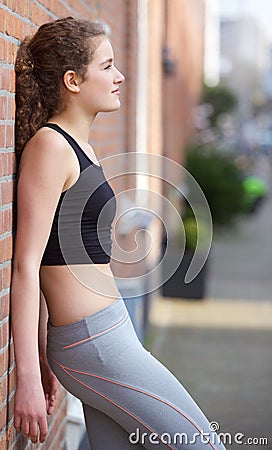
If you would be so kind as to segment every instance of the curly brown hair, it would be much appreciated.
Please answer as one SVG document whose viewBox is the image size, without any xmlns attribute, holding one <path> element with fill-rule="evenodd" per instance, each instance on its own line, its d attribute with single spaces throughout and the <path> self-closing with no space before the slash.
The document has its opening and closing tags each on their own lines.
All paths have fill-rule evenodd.
<svg viewBox="0 0 272 450">
<path fill-rule="evenodd" d="M 106 32 L 103 26 L 96 21 L 79 19 L 71 17 L 66 17 L 42 25 L 32 37 L 25 38 L 19 48 L 15 62 L 16 88 L 15 147 L 17 156 L 19 157 L 26 143 L 36 132 L 41 126 L 45 124 L 52 115 L 61 111 L 64 107 L 63 84 L 63 76 L 67 70 L 73 70 L 84 79 L 88 65 L 94 56 L 98 43 L 97 37 L 105 36 Z"/>
</svg>

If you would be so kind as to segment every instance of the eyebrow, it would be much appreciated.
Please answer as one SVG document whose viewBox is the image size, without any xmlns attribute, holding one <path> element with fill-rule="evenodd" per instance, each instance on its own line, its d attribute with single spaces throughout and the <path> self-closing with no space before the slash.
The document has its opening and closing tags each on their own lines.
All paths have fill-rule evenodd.
<svg viewBox="0 0 272 450">
<path fill-rule="evenodd" d="M 102 65 L 108 63 L 112 63 L 113 62 L 113 58 L 108 58 L 108 59 L 104 61 L 101 63 L 99 64 Z"/>
</svg>

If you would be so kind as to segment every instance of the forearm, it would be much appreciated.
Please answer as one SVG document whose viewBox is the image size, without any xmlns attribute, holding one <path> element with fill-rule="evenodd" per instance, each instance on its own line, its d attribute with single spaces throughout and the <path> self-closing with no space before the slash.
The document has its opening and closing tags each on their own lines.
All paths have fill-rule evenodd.
<svg viewBox="0 0 272 450">
<path fill-rule="evenodd" d="M 40 379 L 39 357 L 38 350 L 38 331 L 39 309 L 39 280 L 38 271 L 24 267 L 14 267 L 13 271 L 11 289 L 11 302 L 12 324 L 12 330 L 14 342 L 15 356 L 16 364 L 17 382 L 25 379 L 32 380 Z"/>
<path fill-rule="evenodd" d="M 48 313 L 46 302 L 43 294 L 41 290 L 40 292 L 40 300 L 39 321 L 38 338 L 38 342 L 39 354 L 40 360 L 46 360 L 47 333 L 47 329 Z"/>
</svg>

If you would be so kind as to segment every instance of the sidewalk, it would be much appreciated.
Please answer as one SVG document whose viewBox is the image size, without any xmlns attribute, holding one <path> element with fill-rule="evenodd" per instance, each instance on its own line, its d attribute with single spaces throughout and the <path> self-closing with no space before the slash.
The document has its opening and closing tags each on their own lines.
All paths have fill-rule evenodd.
<svg viewBox="0 0 272 450">
<path fill-rule="evenodd" d="M 199 303 L 183 300 L 158 299 L 152 307 L 151 314 L 149 339 L 151 352 L 171 370 L 191 394 L 204 411 L 210 420 L 219 422 L 221 432 L 242 433 L 247 437 L 269 437 L 270 445 L 265 447 L 256 445 L 248 447 L 256 449 L 272 448 L 272 429 L 271 425 L 272 409 L 271 395 L 272 389 L 272 357 L 271 353 L 272 331 L 272 304 L 267 302 L 253 302 L 248 305 L 244 302 L 210 300 Z M 233 450 L 241 449 L 241 445 L 234 444 L 228 447 Z"/>
<path fill-rule="evenodd" d="M 248 300 L 268 300 L 272 302 L 272 195 L 272 187 L 270 196 L 260 208 L 256 215 L 248 215 L 243 218 L 235 229 L 222 232 L 222 236 L 214 236 L 211 252 L 211 270 L 207 294 L 209 298 L 247 299 Z"/>
<path fill-rule="evenodd" d="M 211 421 L 216 421 L 220 426 L 219 432 L 229 432 L 234 437 L 235 433 L 243 433 L 245 443 L 248 438 L 268 438 L 268 446 L 257 442 L 253 445 L 247 444 L 247 448 L 256 450 L 272 449 L 272 355 L 271 351 L 272 337 L 272 253 L 271 249 L 272 211 L 272 203 L 271 198 L 262 208 L 256 217 L 246 218 L 240 223 L 240 228 L 214 240 L 208 299 L 198 301 L 157 297 L 151 306 L 148 339 L 148 346 L 154 356 L 163 362 L 183 384 Z M 239 450 L 244 446 L 234 442 L 226 447 L 232 450 Z"/>
</svg>

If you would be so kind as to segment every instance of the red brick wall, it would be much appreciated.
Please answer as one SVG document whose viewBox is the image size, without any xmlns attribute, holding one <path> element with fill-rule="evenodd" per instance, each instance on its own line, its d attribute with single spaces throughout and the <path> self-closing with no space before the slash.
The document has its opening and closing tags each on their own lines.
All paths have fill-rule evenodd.
<svg viewBox="0 0 272 450">
<path fill-rule="evenodd" d="M 119 112 L 99 116 L 91 133 L 91 142 L 95 145 L 95 149 L 99 159 L 114 153 L 120 153 L 130 149 L 134 151 L 135 141 L 134 109 L 135 105 L 135 82 L 136 72 L 134 72 L 135 57 L 135 34 L 137 2 L 132 0 L 87 0 L 83 2 L 75 0 L 40 0 L 36 2 L 32 0 L 1 0 L 0 6 L 0 161 L 0 303 L 0 448 L 19 450 L 36 447 L 16 433 L 12 425 L 13 417 L 13 404 L 15 389 L 15 367 L 9 317 L 9 302 L 12 249 L 13 236 L 12 229 L 13 194 L 15 181 L 14 132 L 14 116 L 15 106 L 14 97 L 15 87 L 14 64 L 17 48 L 23 37 L 34 32 L 40 24 L 61 17 L 69 15 L 93 18 L 100 17 L 111 27 L 112 41 L 115 53 L 117 66 L 124 72 L 126 79 L 121 96 L 124 106 Z M 47 441 L 42 447 L 46 450 L 64 450 L 64 443 L 66 400 L 64 390 L 60 390 L 59 395 L 59 405 L 55 413 L 49 420 L 50 433 Z"/>
<path fill-rule="evenodd" d="M 22 22 L 17 18 L 12 18 L 7 5 L 3 2 L 0 11 L 0 59 L 1 63 L 0 88 L 0 278 L 1 282 L 0 289 L 0 390 L 0 448 L 7 448 L 6 439 L 8 433 L 13 433 L 11 426 L 13 411 L 13 405 L 15 382 L 15 368 L 13 351 L 13 347 L 10 341 L 9 304 L 9 290 L 11 270 L 12 244 L 12 207 L 15 171 L 15 159 L 13 149 L 14 98 L 15 86 L 15 81 L 13 69 L 14 57 L 17 45 L 17 39 L 22 38 Z"/>
<path fill-rule="evenodd" d="M 9 318 L 9 292 L 13 236 L 12 229 L 13 192 L 15 181 L 14 134 L 14 62 L 17 48 L 23 37 L 35 31 L 40 24 L 67 15 L 102 18 L 111 29 L 111 37 L 115 54 L 116 64 L 125 75 L 126 81 L 121 89 L 122 108 L 117 112 L 99 115 L 89 136 L 99 159 L 114 154 L 136 150 L 136 113 L 137 63 L 137 0 L 1 0 L 0 5 L 0 194 L 0 361 L 0 449 L 23 450 L 36 448 L 16 433 L 12 425 L 14 391 L 15 393 L 15 368 Z M 154 69 L 150 68 L 149 79 L 149 128 L 148 145 L 152 153 L 161 153 L 162 149 L 167 156 L 180 161 L 182 149 L 190 131 L 190 114 L 193 106 L 197 101 L 201 83 L 202 59 L 202 0 L 161 0 L 160 11 L 156 11 L 157 0 L 151 0 L 149 10 L 152 35 L 149 48 L 150 62 L 153 58 Z M 59 406 L 56 413 L 49 419 L 50 433 L 47 443 L 42 446 L 46 450 L 64 450 L 64 440 L 66 399 L 63 389 L 59 394 Z M 173 56 L 177 61 L 177 74 L 171 78 L 162 78 L 160 46 L 165 38 Z M 110 181 L 116 191 L 133 187 L 134 177 Z M 166 34 L 162 31 L 166 20 L 162 7 L 168 2 L 168 30 Z M 160 192 L 160 186 L 154 183 L 150 188 Z M 135 268 L 131 266 L 130 270 L 135 273 Z M 156 244 L 160 247 L 159 237 Z M 119 241 L 121 247 L 125 242 Z"/>
</svg>

